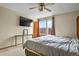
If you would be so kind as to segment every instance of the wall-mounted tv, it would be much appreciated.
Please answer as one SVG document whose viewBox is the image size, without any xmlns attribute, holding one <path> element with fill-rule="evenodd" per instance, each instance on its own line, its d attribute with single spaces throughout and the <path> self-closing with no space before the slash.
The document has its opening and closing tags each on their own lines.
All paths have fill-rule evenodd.
<svg viewBox="0 0 79 59">
<path fill-rule="evenodd" d="M 20 16 L 20 20 L 19 24 L 20 26 L 24 26 L 29 27 L 32 21 L 33 20 Z"/>
</svg>

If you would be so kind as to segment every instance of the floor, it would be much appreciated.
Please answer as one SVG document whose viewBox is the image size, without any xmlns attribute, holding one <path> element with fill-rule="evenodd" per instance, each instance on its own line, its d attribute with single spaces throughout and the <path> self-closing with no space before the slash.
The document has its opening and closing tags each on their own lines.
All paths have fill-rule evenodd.
<svg viewBox="0 0 79 59">
<path fill-rule="evenodd" d="M 22 49 L 22 44 L 19 45 L 14 47 L 7 48 L 2 50 L 0 50 L 0 56 L 25 56 L 25 52 L 23 48 Z"/>
</svg>

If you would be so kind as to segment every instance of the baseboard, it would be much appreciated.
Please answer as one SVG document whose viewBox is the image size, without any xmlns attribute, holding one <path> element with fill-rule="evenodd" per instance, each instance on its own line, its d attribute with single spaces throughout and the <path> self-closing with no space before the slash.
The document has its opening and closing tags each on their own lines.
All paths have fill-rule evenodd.
<svg viewBox="0 0 79 59">
<path fill-rule="evenodd" d="M 14 47 L 23 43 L 18 43 L 20 44 L 8 46 L 6 47 L 0 48 L 0 50 L 6 49 L 12 47 Z"/>
</svg>

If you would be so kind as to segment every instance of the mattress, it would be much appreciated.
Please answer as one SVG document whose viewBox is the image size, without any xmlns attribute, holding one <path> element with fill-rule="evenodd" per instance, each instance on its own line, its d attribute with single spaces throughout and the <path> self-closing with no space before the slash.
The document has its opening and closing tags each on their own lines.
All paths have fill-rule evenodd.
<svg viewBox="0 0 79 59">
<path fill-rule="evenodd" d="M 44 36 L 32 39 L 33 40 L 27 40 L 25 44 L 24 43 L 24 48 L 28 48 L 38 52 L 39 53 L 40 53 L 47 56 L 75 56 L 79 55 L 79 40 L 76 38 L 71 38 L 67 37 L 69 38 L 65 37 L 62 37 L 50 35 L 46 35 L 48 36 Z"/>
</svg>

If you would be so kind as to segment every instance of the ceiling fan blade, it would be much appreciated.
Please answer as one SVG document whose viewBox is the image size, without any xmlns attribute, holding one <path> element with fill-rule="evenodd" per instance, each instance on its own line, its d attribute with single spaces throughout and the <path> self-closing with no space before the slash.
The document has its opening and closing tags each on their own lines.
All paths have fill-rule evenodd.
<svg viewBox="0 0 79 59">
<path fill-rule="evenodd" d="M 54 5 L 56 3 L 46 3 L 45 6 Z"/>
<path fill-rule="evenodd" d="M 50 12 L 51 12 L 51 10 L 47 8 L 43 8 L 46 10 Z"/>
<path fill-rule="evenodd" d="M 38 7 L 31 7 L 33 8 L 28 8 L 30 9 L 34 9 Z"/>
</svg>

